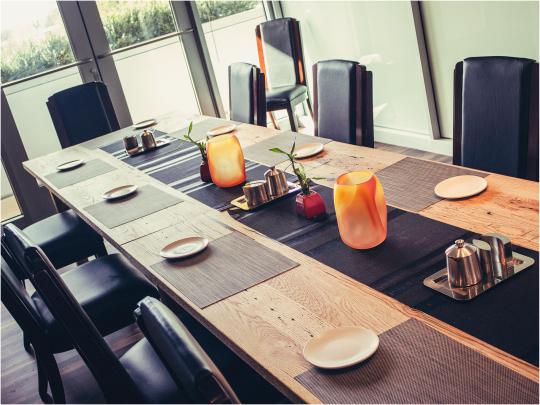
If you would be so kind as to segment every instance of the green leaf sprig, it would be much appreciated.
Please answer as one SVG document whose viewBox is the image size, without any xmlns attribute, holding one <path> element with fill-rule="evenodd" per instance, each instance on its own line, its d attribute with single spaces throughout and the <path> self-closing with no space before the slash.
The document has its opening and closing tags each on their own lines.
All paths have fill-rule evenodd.
<svg viewBox="0 0 540 405">
<path fill-rule="evenodd" d="M 191 135 L 193 124 L 191 121 L 188 129 L 188 133 L 184 135 L 184 139 L 189 142 L 197 146 L 198 147 L 201 154 L 201 156 L 204 162 L 207 162 L 207 149 L 206 144 L 208 140 L 207 136 L 205 141 L 197 141 L 191 138 Z"/>
<path fill-rule="evenodd" d="M 281 149 L 277 147 L 269 149 L 272 152 L 281 154 L 286 155 L 290 162 L 293 171 L 297 177 L 302 190 L 302 194 L 307 195 L 311 193 L 310 185 L 311 179 L 307 177 L 305 171 L 304 166 L 295 159 L 295 151 L 296 141 L 294 141 L 290 152 L 286 152 Z"/>
</svg>

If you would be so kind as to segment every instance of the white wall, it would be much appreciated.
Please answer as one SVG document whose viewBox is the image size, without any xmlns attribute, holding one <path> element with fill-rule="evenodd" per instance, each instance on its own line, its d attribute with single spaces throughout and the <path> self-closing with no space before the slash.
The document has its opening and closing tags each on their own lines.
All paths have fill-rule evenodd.
<svg viewBox="0 0 540 405">
<path fill-rule="evenodd" d="M 422 7 L 436 93 L 443 136 L 452 138 L 453 94 L 453 71 L 456 63 L 469 56 L 492 56 L 497 55 L 523 57 L 538 60 L 539 35 L 538 26 L 538 2 L 521 2 L 517 1 L 503 2 L 490 1 L 482 2 L 441 2 L 430 1 L 422 3 Z"/>
</svg>

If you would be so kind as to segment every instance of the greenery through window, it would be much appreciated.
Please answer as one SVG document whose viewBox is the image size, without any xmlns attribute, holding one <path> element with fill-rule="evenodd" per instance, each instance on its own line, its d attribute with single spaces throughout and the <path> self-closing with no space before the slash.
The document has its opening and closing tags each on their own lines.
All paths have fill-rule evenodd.
<svg viewBox="0 0 540 405">
<path fill-rule="evenodd" d="M 2 30 L 2 37 L 1 82 L 5 83 L 74 62 L 74 58 L 65 32 L 58 33 L 58 27 L 63 24 L 56 8 L 44 20 L 36 21 L 32 25 L 41 27 L 40 35 L 24 41 L 13 41 L 14 33 L 8 30 Z M 106 0 L 97 2 L 106 35 L 111 49 L 118 49 L 176 31 L 175 25 L 169 1 L 110 1 Z M 201 24 L 255 8 L 261 2 L 256 0 L 223 1 L 207 0 L 197 1 Z"/>
</svg>

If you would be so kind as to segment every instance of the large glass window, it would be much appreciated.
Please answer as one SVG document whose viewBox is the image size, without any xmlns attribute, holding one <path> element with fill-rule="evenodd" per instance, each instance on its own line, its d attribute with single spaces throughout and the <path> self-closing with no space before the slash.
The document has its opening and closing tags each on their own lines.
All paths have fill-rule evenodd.
<svg viewBox="0 0 540 405">
<path fill-rule="evenodd" d="M 419 53 L 410 2 L 371 1 L 367 2 L 341 1 L 296 1 L 282 3 L 284 14 L 299 20 L 302 37 L 307 76 L 310 83 L 312 74 L 311 66 L 318 61 L 329 59 L 346 59 L 360 62 L 373 72 L 374 112 L 375 135 L 378 140 L 390 143 L 410 135 L 417 139 L 425 139 L 427 143 L 431 138 L 431 129 Z"/>
<path fill-rule="evenodd" d="M 7 83 L 74 62 L 74 58 L 56 1 L 0 1 L 2 28 L 2 39 L 1 44 L 2 52 L 1 69 L 3 89 L 29 159 L 61 149 L 58 138 L 45 103 L 49 96 L 57 92 L 82 83 L 78 68 L 72 67 L 19 83 Z"/>
<path fill-rule="evenodd" d="M 1 222 L 6 221 L 21 215 L 21 211 L 17 201 L 14 195 L 8 178 L 2 162 L 1 173 L 1 177 L 0 181 L 1 187 L 0 213 L 1 219 L 0 217 Z"/>
<path fill-rule="evenodd" d="M 226 113 L 229 113 L 228 66 L 236 62 L 245 62 L 259 65 L 255 35 L 255 27 L 261 22 L 266 20 L 264 9 L 261 1 L 248 0 L 246 1 L 200 1 L 196 2 L 202 25 L 215 76 Z"/>
<path fill-rule="evenodd" d="M 42 72 L 60 66 L 74 62 L 74 58 L 58 8 L 55 1 L 1 1 L 0 5 L 1 15 L 1 48 L 2 52 L 1 67 L 1 82 L 5 83 Z"/>
<path fill-rule="evenodd" d="M 176 30 L 170 3 L 166 1 L 146 1 L 136 2 L 114 1 L 99 1 L 97 5 L 121 83 L 132 118 L 135 122 L 164 114 L 178 109 L 186 114 L 194 114 L 200 112 L 180 36 L 166 37 L 159 41 L 133 48 L 129 46 L 172 33 Z"/>
</svg>

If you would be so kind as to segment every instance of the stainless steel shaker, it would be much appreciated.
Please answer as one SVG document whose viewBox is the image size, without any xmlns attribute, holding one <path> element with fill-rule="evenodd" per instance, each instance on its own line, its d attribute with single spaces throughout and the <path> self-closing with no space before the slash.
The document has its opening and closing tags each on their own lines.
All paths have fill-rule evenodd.
<svg viewBox="0 0 540 405">
<path fill-rule="evenodd" d="M 494 276 L 500 279 L 504 279 L 512 275 L 514 271 L 513 266 L 513 250 L 511 242 L 506 236 L 494 233 L 480 235 L 481 240 L 489 244 L 491 249 L 491 256 Z"/>
<path fill-rule="evenodd" d="M 246 183 L 243 187 L 244 196 L 249 207 L 252 208 L 262 204 L 268 202 L 269 198 L 267 193 L 265 181 L 261 180 L 258 180 Z"/>
<path fill-rule="evenodd" d="M 283 171 L 282 171 L 273 167 L 266 171 L 264 175 L 266 183 L 267 192 L 270 198 L 280 197 L 288 192 L 288 185 L 286 177 Z"/>
<path fill-rule="evenodd" d="M 137 137 L 136 135 L 128 135 L 123 138 L 124 146 L 128 154 L 131 155 L 136 153 L 139 152 L 139 147 Z"/>
<path fill-rule="evenodd" d="M 145 129 L 141 135 L 141 139 L 143 148 L 145 151 L 150 150 L 156 148 L 156 142 L 152 131 L 146 130 Z"/>
<path fill-rule="evenodd" d="M 455 244 L 446 249 L 446 256 L 448 277 L 451 287 L 459 287 L 459 288 L 472 286 L 481 282 L 483 277 L 479 259 L 478 250 L 474 245 L 467 243 L 462 239 L 457 239 Z"/>
</svg>

